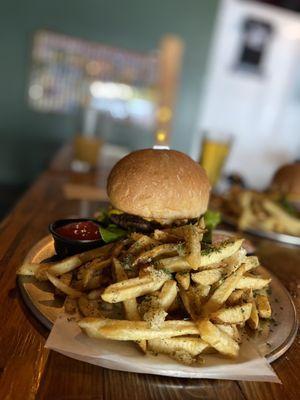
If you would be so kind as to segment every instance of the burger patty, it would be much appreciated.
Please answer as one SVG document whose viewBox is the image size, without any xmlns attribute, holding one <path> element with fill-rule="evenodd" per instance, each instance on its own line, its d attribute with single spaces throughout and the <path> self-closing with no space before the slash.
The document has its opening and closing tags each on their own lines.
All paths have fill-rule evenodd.
<svg viewBox="0 0 300 400">
<path fill-rule="evenodd" d="M 197 218 L 188 220 L 188 219 L 179 220 L 175 220 L 170 226 L 160 224 L 159 222 L 153 220 L 149 221 L 139 216 L 134 215 L 125 213 L 120 214 L 111 214 L 110 219 L 116 224 L 125 230 L 129 230 L 147 233 L 154 231 L 155 229 L 159 229 L 174 226 L 179 226 L 184 225 L 188 223 L 195 223 L 197 220 Z"/>
<path fill-rule="evenodd" d="M 110 219 L 116 224 L 122 228 L 128 230 L 138 231 L 141 232 L 145 232 L 145 233 L 153 231 L 153 230 L 161 228 L 161 224 L 157 222 L 153 221 L 148 221 L 144 219 L 141 217 L 135 215 L 124 213 L 120 214 L 112 214 L 110 215 Z"/>
</svg>

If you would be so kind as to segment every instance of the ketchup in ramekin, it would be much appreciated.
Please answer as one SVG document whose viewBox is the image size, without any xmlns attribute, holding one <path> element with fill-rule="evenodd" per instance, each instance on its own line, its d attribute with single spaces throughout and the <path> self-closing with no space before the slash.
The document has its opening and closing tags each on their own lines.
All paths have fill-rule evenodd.
<svg viewBox="0 0 300 400">
<path fill-rule="evenodd" d="M 99 231 L 99 225 L 92 221 L 88 220 L 78 221 L 66 224 L 55 229 L 58 234 L 63 237 L 75 240 L 97 240 L 102 238 Z"/>
<path fill-rule="evenodd" d="M 64 257 L 83 252 L 100 246 L 104 244 L 101 238 L 100 232 L 99 230 L 100 224 L 96 219 L 82 218 L 76 219 L 66 219 L 58 220 L 49 225 L 49 230 L 53 237 L 56 252 L 59 257 Z"/>
</svg>

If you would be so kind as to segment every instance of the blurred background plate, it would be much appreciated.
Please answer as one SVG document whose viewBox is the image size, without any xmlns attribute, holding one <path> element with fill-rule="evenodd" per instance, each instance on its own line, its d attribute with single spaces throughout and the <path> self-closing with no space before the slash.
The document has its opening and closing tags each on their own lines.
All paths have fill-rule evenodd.
<svg viewBox="0 0 300 400">
<path fill-rule="evenodd" d="M 266 357 L 269 362 L 272 362 L 286 352 L 293 342 L 297 333 L 298 325 L 295 307 L 289 293 L 277 278 L 269 273 L 265 268 L 259 267 L 261 274 L 272 278 L 270 299 L 273 312 L 272 320 L 261 325 L 259 330 L 253 334 L 251 336 L 260 353 Z M 63 300 L 55 298 L 53 292 L 53 287 L 47 282 L 39 282 L 33 277 L 19 275 L 17 280 L 23 300 L 34 315 L 46 328 L 51 329 L 55 320 L 63 310 Z M 54 247 L 52 237 L 48 236 L 37 243 L 26 256 L 25 261 L 32 262 L 40 262 L 54 255 Z M 219 235 L 225 235 L 226 231 L 215 231 Z M 247 336 L 243 339 L 247 340 Z"/>
<path fill-rule="evenodd" d="M 283 243 L 300 246 L 300 237 L 295 236 L 286 234 L 268 231 L 252 228 L 248 228 L 243 230 L 243 232 L 253 235 L 259 236 L 260 237 L 277 241 Z M 222 221 L 227 224 L 237 229 L 238 229 L 237 225 L 234 219 L 228 216 L 226 216 L 223 212 L 222 217 Z"/>
</svg>

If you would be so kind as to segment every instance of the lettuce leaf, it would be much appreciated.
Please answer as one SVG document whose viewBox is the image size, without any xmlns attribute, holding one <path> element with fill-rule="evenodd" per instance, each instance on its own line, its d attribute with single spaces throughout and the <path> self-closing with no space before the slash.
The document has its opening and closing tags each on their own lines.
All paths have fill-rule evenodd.
<svg viewBox="0 0 300 400">
<path fill-rule="evenodd" d="M 106 243 L 110 243 L 125 237 L 127 234 L 127 232 L 116 225 L 114 224 L 109 224 L 108 226 L 104 228 L 105 227 L 100 226 L 99 229 L 102 240 Z"/>
<path fill-rule="evenodd" d="M 279 200 L 278 204 L 279 202 L 280 207 L 290 215 L 294 217 L 299 218 L 299 214 L 297 210 L 293 204 L 292 204 L 284 197 L 283 197 Z"/>
<path fill-rule="evenodd" d="M 207 230 L 203 237 L 203 241 L 206 243 L 212 243 L 212 232 L 220 222 L 221 220 L 221 216 L 219 212 L 210 210 L 207 210 L 205 214 L 204 213 L 204 218 L 205 226 Z"/>
<path fill-rule="evenodd" d="M 97 215 L 96 219 L 101 223 L 105 225 L 109 223 L 109 216 L 107 210 L 104 208 L 100 208 L 98 212 L 97 211 Z"/>
</svg>

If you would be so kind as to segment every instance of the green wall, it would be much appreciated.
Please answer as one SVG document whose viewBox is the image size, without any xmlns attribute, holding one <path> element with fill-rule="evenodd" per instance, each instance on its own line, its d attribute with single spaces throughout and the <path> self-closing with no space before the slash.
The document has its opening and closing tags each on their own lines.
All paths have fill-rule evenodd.
<svg viewBox="0 0 300 400">
<path fill-rule="evenodd" d="M 1 52 L 0 99 L 0 182 L 22 183 L 30 181 L 44 168 L 56 149 L 61 143 L 73 134 L 73 119 L 69 116 L 39 114 L 29 109 L 26 103 L 26 89 L 31 33 L 40 28 L 47 28 L 64 33 L 113 45 L 144 51 L 153 50 L 164 33 L 175 33 L 182 37 L 186 45 L 181 86 L 177 108 L 173 146 L 184 151 L 189 151 L 189 139 L 194 131 L 206 62 L 218 0 L 44 0 L 0 0 L 0 48 Z"/>
</svg>

